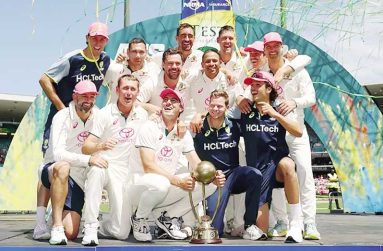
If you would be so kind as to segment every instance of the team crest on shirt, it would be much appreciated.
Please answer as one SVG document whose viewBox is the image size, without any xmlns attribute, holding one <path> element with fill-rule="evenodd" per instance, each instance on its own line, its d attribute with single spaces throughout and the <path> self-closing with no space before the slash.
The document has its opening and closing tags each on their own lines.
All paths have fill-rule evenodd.
<svg viewBox="0 0 383 251">
<path fill-rule="evenodd" d="M 172 160 L 171 156 L 173 155 L 173 148 L 169 146 L 164 146 L 160 151 L 159 153 L 158 160 L 161 161 L 171 162 Z"/>
<path fill-rule="evenodd" d="M 225 129 L 225 131 L 229 137 L 231 134 L 231 132 L 230 127 L 227 126 Z"/>
<path fill-rule="evenodd" d="M 115 119 L 112 124 L 115 125 L 118 123 L 118 119 Z"/>
<path fill-rule="evenodd" d="M 143 71 L 140 71 L 138 75 L 139 77 L 148 76 L 148 71 L 141 70 Z"/>
<path fill-rule="evenodd" d="M 104 63 L 102 60 L 99 64 L 100 70 L 103 71 L 104 69 Z"/>
<path fill-rule="evenodd" d="M 120 144 L 121 143 L 129 142 L 133 141 L 133 137 L 135 133 L 134 129 L 129 127 L 121 129 L 119 133 L 120 139 L 118 140 Z"/>
<path fill-rule="evenodd" d="M 201 89 L 197 90 L 198 95 L 199 94 L 203 92 L 203 86 Z"/>
<path fill-rule="evenodd" d="M 252 111 L 249 116 L 249 118 L 253 118 L 255 115 L 254 111 L 253 113 Z"/>
<path fill-rule="evenodd" d="M 80 71 L 84 71 L 86 69 L 86 65 L 82 65 L 80 69 Z"/>
<path fill-rule="evenodd" d="M 78 122 L 77 121 L 72 124 L 72 128 L 74 129 L 78 126 Z"/>
<path fill-rule="evenodd" d="M 236 71 L 241 69 L 241 66 L 237 63 L 236 62 L 233 66 L 233 71 Z"/>
<path fill-rule="evenodd" d="M 89 135 L 89 132 L 88 131 L 84 131 L 82 132 L 77 135 L 77 139 L 78 141 L 77 146 L 79 146 L 83 145 L 83 144 Z"/>
<path fill-rule="evenodd" d="M 186 85 L 182 80 L 178 82 L 178 87 L 177 88 L 179 92 L 184 91 L 182 90 L 186 89 Z"/>
<path fill-rule="evenodd" d="M 197 59 L 196 55 L 193 55 L 190 59 L 191 62 L 196 62 L 197 60 Z"/>
</svg>

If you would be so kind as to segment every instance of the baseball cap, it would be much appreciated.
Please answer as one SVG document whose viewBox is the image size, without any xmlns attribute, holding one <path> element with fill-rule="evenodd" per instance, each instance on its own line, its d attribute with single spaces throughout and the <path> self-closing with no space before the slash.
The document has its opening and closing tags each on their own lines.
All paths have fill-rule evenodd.
<svg viewBox="0 0 383 251">
<path fill-rule="evenodd" d="M 246 47 L 245 47 L 244 51 L 248 52 L 255 51 L 263 52 L 264 50 L 264 43 L 261 41 L 255 41 L 255 42 L 251 44 Z"/>
<path fill-rule="evenodd" d="M 108 39 L 109 39 L 108 34 L 108 28 L 106 24 L 99 22 L 94 22 L 89 26 L 89 30 L 88 33 L 91 37 L 99 35 L 104 37 Z"/>
<path fill-rule="evenodd" d="M 282 40 L 282 39 L 279 33 L 275 32 L 270 32 L 264 35 L 264 45 L 270 42 L 276 42 L 283 43 Z"/>
<path fill-rule="evenodd" d="M 276 86 L 274 78 L 270 73 L 262 71 L 257 71 L 250 77 L 245 78 L 244 80 L 244 84 L 249 85 L 251 85 L 253 81 L 267 82 L 272 88 L 276 90 L 277 89 Z"/>
<path fill-rule="evenodd" d="M 83 80 L 76 84 L 76 85 L 73 92 L 79 94 L 91 93 L 98 94 L 95 84 L 92 81 L 88 80 Z"/>
<path fill-rule="evenodd" d="M 184 102 L 182 94 L 179 92 L 170 88 L 168 88 L 164 89 L 160 94 L 160 96 L 163 100 L 167 95 L 170 95 L 168 94 L 175 96 L 179 101 L 182 108 L 184 108 Z"/>
</svg>

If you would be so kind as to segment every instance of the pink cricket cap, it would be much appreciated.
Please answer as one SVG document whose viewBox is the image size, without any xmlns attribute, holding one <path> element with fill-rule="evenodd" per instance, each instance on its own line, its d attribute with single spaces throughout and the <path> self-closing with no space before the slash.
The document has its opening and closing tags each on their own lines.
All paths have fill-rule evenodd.
<svg viewBox="0 0 383 251">
<path fill-rule="evenodd" d="M 244 84 L 249 85 L 250 85 L 254 82 L 253 81 L 267 82 L 273 89 L 277 90 L 277 86 L 276 86 L 274 78 L 270 73 L 262 71 L 257 71 L 250 77 L 245 78 L 244 80 Z"/>
<path fill-rule="evenodd" d="M 264 45 L 265 45 L 270 42 L 276 42 L 283 43 L 282 40 L 282 39 L 279 33 L 275 32 L 270 32 L 264 35 Z"/>
<path fill-rule="evenodd" d="M 95 84 L 92 81 L 88 80 L 83 80 L 76 84 L 76 85 L 73 92 L 79 94 L 91 93 L 98 94 Z"/>
<path fill-rule="evenodd" d="M 184 100 L 182 94 L 179 92 L 170 88 L 168 88 L 164 89 L 160 94 L 160 96 L 163 100 L 167 95 L 172 95 L 176 97 L 179 101 L 182 108 L 184 108 Z"/>
<path fill-rule="evenodd" d="M 89 30 L 88 33 L 91 37 L 99 35 L 104 37 L 108 39 L 109 41 L 108 32 L 108 28 L 106 24 L 99 22 L 94 22 L 89 26 Z"/>
<path fill-rule="evenodd" d="M 255 51 L 264 52 L 264 43 L 261 41 L 255 41 L 255 42 L 247 46 L 244 50 L 244 51 L 248 52 Z"/>
</svg>

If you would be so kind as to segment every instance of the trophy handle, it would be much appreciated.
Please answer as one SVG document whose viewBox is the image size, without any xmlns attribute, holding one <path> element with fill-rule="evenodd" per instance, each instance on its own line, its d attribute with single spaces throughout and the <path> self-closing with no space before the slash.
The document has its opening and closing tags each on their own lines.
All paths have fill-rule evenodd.
<svg viewBox="0 0 383 251">
<path fill-rule="evenodd" d="M 189 190 L 189 200 L 192 207 L 192 210 L 195 217 L 198 221 L 200 223 L 202 222 L 201 217 L 199 217 L 196 211 L 193 201 L 192 196 L 192 194 Z M 221 196 L 221 188 L 217 187 L 218 192 L 218 196 L 217 203 L 215 208 L 214 213 L 211 219 L 211 221 L 214 221 L 216 215 L 220 204 Z M 204 211 L 206 214 L 206 206 L 205 189 L 205 185 L 203 184 L 202 183 L 203 200 L 202 202 Z"/>
<path fill-rule="evenodd" d="M 211 221 L 213 222 L 217 213 L 220 203 L 221 197 L 221 188 L 219 187 L 217 187 L 218 191 L 218 197 L 217 202 L 214 213 L 212 217 L 212 220 Z"/>
<path fill-rule="evenodd" d="M 197 219 L 199 224 L 201 224 L 201 222 L 202 222 L 200 217 L 198 215 L 195 208 L 192 197 L 192 192 L 189 191 L 188 193 L 189 195 L 190 204 L 194 215 L 196 219 Z"/>
</svg>

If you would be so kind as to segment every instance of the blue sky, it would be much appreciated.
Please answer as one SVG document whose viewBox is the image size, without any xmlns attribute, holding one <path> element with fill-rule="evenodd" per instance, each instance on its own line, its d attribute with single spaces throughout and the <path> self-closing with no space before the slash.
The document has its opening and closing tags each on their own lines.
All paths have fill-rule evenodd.
<svg viewBox="0 0 383 251">
<path fill-rule="evenodd" d="M 26 95 L 35 96 L 41 92 L 38 80 L 43 72 L 62 55 L 72 50 L 85 47 L 85 36 L 89 24 L 96 20 L 96 0 L 15 0 L 15 1 L 0 1 L 0 19 L 2 34 L 0 54 L 2 58 L 1 62 L 0 93 Z M 383 4 L 378 1 L 370 1 L 364 6 L 366 11 L 362 21 L 356 18 L 362 15 L 361 8 L 357 4 L 353 8 L 341 8 L 337 11 L 329 12 L 326 8 L 335 9 L 341 5 L 335 0 L 332 6 L 323 6 L 317 5 L 306 10 L 304 15 L 288 14 L 288 27 L 314 43 L 342 63 L 362 84 L 381 83 L 381 68 L 383 64 L 383 56 L 381 51 L 383 32 L 381 19 L 383 11 Z M 180 13 L 181 5 L 181 0 L 131 0 L 130 22 L 134 23 L 162 15 Z M 233 0 L 234 10 L 239 14 L 249 14 L 269 22 L 275 21 L 275 1 L 247 0 Z M 108 21 L 110 33 L 123 28 L 123 0 L 118 0 L 113 15 L 113 8 L 107 8 L 113 5 L 114 0 L 99 0 L 99 21 Z M 292 13 L 303 9 L 302 5 L 291 0 L 288 4 Z M 322 17 L 324 23 L 319 19 L 323 12 L 336 14 Z M 330 25 L 325 23 L 327 19 L 334 19 Z"/>
<path fill-rule="evenodd" d="M 0 63 L 1 70 L 0 85 L 0 93 L 10 94 L 29 95 L 35 96 L 41 92 L 38 80 L 43 72 L 62 55 L 72 50 L 85 47 L 85 37 L 89 24 L 96 20 L 96 1 L 92 0 L 85 1 L 77 0 L 17 0 L 13 1 L 0 1 L 0 19 L 2 34 L 0 55 L 2 59 Z M 161 15 L 178 13 L 181 5 L 179 0 L 166 1 L 168 9 L 161 7 L 161 1 L 155 0 L 131 0 L 131 22 L 134 23 Z M 114 16 L 112 9 L 102 10 L 113 5 L 114 1 L 99 0 L 99 20 L 104 22 L 108 20 L 110 33 L 123 28 L 123 4 L 121 0 L 117 2 Z M 152 6 L 146 9 L 145 6 Z"/>
</svg>

